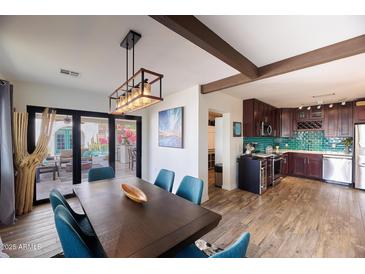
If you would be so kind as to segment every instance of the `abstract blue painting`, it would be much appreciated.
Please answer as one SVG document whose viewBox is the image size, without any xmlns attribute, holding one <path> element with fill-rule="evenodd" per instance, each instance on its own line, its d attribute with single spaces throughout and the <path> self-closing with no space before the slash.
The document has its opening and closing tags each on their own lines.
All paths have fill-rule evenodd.
<svg viewBox="0 0 365 274">
<path fill-rule="evenodd" d="M 183 148 L 183 107 L 178 107 L 176 108 L 170 109 L 159 112 L 159 146 L 164 147 Z"/>
</svg>

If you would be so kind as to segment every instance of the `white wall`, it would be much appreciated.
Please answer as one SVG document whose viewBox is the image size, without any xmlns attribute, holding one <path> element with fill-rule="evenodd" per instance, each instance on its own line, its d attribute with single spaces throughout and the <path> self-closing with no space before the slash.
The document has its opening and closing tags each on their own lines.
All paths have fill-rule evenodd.
<svg viewBox="0 0 365 274">
<path fill-rule="evenodd" d="M 196 86 L 191 88 L 175 93 L 164 98 L 164 101 L 153 106 L 149 110 L 149 163 L 150 181 L 153 182 L 161 168 L 169 169 L 175 172 L 175 181 L 173 191 L 176 191 L 182 179 L 186 175 L 190 175 L 195 177 L 199 177 L 198 168 L 198 113 L 199 87 Z M 183 149 L 177 148 L 159 147 L 158 142 L 158 112 L 162 110 L 178 107 L 184 107 L 184 145 Z M 206 128 L 207 133 L 208 128 Z"/>
<path fill-rule="evenodd" d="M 223 130 L 224 134 L 223 139 L 223 153 L 222 157 L 223 167 L 223 188 L 229 190 L 237 188 L 237 184 L 236 159 L 242 151 L 242 137 L 233 137 L 233 122 L 242 122 L 242 100 L 233 97 L 223 93 L 215 92 L 217 93 L 203 94 L 199 94 L 199 177 L 203 179 L 206 183 L 208 180 L 208 149 L 206 139 L 207 141 L 208 121 L 208 112 L 211 111 L 223 113 Z M 208 188 L 206 184 L 204 193 L 207 193 Z"/>
<path fill-rule="evenodd" d="M 16 110 L 21 112 L 26 111 L 26 105 L 45 106 L 58 108 L 73 109 L 103 112 L 108 112 L 108 102 L 106 94 L 89 92 L 82 90 L 77 90 L 44 84 L 25 82 L 12 82 L 14 89 L 14 106 Z"/>
<path fill-rule="evenodd" d="M 87 91 L 72 89 L 50 85 L 38 83 L 11 81 L 14 88 L 13 100 L 16 111 L 25 112 L 27 105 L 41 106 L 50 107 L 101 112 L 109 112 L 107 94 L 100 93 L 92 93 Z M 148 163 L 148 119 L 146 118 L 147 112 L 136 112 L 131 115 L 142 116 L 142 178 L 147 180 L 149 178 Z"/>
<path fill-rule="evenodd" d="M 190 175 L 201 178 L 205 182 L 202 201 L 208 200 L 208 116 L 209 110 L 223 114 L 222 121 L 223 165 L 223 188 L 229 190 L 233 189 L 237 187 L 236 172 L 236 159 L 242 151 L 242 137 L 233 137 L 233 121 L 242 122 L 242 102 L 241 100 L 225 94 L 217 93 L 202 95 L 198 86 L 195 86 L 186 90 L 178 92 L 164 98 L 164 101 L 149 108 L 149 177 L 149 181 L 153 182 L 161 168 L 173 170 L 176 174 L 174 188 L 175 192 L 183 176 Z M 165 148 L 158 146 L 158 112 L 167 109 L 172 108 L 184 105 L 184 149 Z"/>
</svg>

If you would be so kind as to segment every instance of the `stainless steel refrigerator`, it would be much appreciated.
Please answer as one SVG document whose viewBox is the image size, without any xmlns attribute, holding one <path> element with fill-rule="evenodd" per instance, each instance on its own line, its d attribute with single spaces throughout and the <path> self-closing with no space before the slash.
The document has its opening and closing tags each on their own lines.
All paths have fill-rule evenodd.
<svg viewBox="0 0 365 274">
<path fill-rule="evenodd" d="M 354 154 L 354 171 L 355 176 L 354 178 L 355 188 L 361 189 L 365 189 L 365 124 L 361 124 L 359 125 L 355 125 L 355 133 Z"/>
</svg>

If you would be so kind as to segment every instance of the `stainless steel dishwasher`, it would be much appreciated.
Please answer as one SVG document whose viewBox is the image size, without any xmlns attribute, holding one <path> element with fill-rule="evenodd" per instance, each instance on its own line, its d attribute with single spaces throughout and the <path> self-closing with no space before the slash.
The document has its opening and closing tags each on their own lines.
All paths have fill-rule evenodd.
<svg viewBox="0 0 365 274">
<path fill-rule="evenodd" d="M 336 183 L 348 185 L 352 184 L 352 156 L 328 155 L 323 155 L 323 179 L 328 182 L 332 183 Z"/>
</svg>

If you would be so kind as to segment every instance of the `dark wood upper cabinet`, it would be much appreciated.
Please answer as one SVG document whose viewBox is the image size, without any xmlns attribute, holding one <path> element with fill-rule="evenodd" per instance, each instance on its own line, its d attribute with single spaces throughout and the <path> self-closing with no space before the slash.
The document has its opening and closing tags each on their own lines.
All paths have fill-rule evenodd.
<svg viewBox="0 0 365 274">
<path fill-rule="evenodd" d="M 353 135 L 353 106 L 352 102 L 348 102 L 344 105 L 340 104 L 333 104 L 333 106 L 331 109 L 328 104 L 324 106 L 324 113 L 325 111 L 324 120 L 324 133 L 326 137 L 349 137 Z"/>
<path fill-rule="evenodd" d="M 297 109 L 296 112 L 296 121 L 305 121 L 309 119 L 310 117 L 310 110 L 305 109 L 307 108 L 303 108 L 301 109 Z"/>
<path fill-rule="evenodd" d="M 243 132 L 243 136 L 256 136 L 255 121 L 257 120 L 258 112 L 257 104 L 256 100 L 252 99 L 248 100 L 244 100 L 243 103 L 243 126 L 242 124 Z"/>
<path fill-rule="evenodd" d="M 312 107 L 308 110 L 307 108 L 297 109 L 296 110 L 296 120 L 299 121 L 303 121 L 318 120 L 322 120 L 323 118 L 323 112 L 322 108 L 320 109 L 315 108 L 317 107 Z"/>
<path fill-rule="evenodd" d="M 278 128 L 279 128 L 279 132 L 278 136 L 283 137 L 291 137 L 293 133 L 293 109 L 288 108 L 278 109 L 279 116 L 278 123 L 279 123 Z"/>
<path fill-rule="evenodd" d="M 355 102 L 354 111 L 354 123 L 365 123 L 365 100 L 360 100 L 362 101 L 357 101 Z"/>
<path fill-rule="evenodd" d="M 348 137 L 353 136 L 353 103 L 351 102 L 347 102 L 345 106 L 341 105 L 338 106 L 338 110 L 339 114 L 338 115 L 338 137 Z"/>
<path fill-rule="evenodd" d="M 275 108 L 272 106 L 258 100 L 254 99 L 249 99 L 247 100 L 243 100 L 243 136 L 250 137 L 256 137 L 261 136 L 261 123 L 263 122 L 270 123 L 274 127 L 275 127 L 274 118 L 274 114 Z"/>
<path fill-rule="evenodd" d="M 330 105 L 325 105 L 324 108 L 324 133 L 326 137 L 337 137 L 338 131 L 338 105 L 336 104 L 335 103 L 331 109 L 329 106 Z"/>
<path fill-rule="evenodd" d="M 243 136 L 250 137 L 257 137 L 261 136 L 261 122 L 271 123 L 273 131 L 273 136 L 280 137 L 292 137 L 294 131 L 299 130 L 324 130 L 325 137 L 348 137 L 353 136 L 353 123 L 365 123 L 365 100 L 356 102 L 355 107 L 353 102 L 348 102 L 344 105 L 336 103 L 330 109 L 329 105 L 324 105 L 319 109 L 316 107 L 299 109 L 297 108 L 276 108 L 272 106 L 255 99 L 243 100 Z"/>
</svg>

